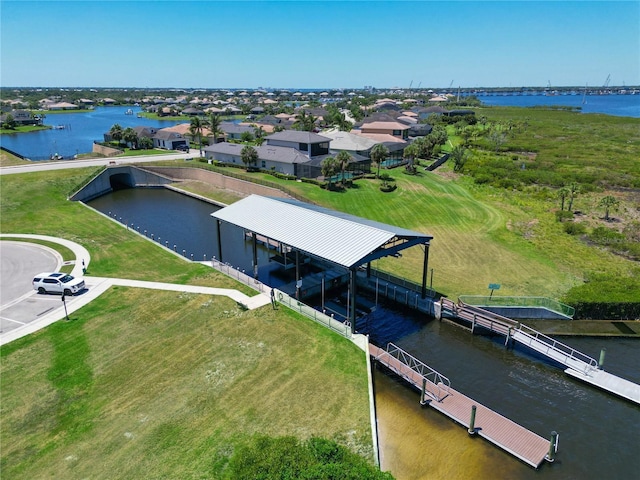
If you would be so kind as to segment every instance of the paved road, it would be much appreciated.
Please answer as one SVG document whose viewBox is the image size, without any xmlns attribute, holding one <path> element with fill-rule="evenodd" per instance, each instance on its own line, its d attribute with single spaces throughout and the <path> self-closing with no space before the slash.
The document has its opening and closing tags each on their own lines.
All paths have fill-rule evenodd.
<svg viewBox="0 0 640 480">
<path fill-rule="evenodd" d="M 62 263 L 62 257 L 55 250 L 37 244 L 14 241 L 2 241 L 0 245 L 0 310 L 4 309 L 6 304 L 24 295 L 33 293 L 32 282 L 34 275 L 43 272 L 57 271 Z"/>
<path fill-rule="evenodd" d="M 0 168 L 0 175 L 4 175 L 42 171 L 101 166 L 107 166 L 114 162 L 119 165 L 124 164 L 152 162 L 166 160 L 174 160 L 199 157 L 199 150 L 195 149 L 191 149 L 189 153 L 182 152 L 177 154 L 171 153 L 160 155 L 101 158 L 76 160 L 50 161 L 33 162 L 27 165 L 9 166 Z"/>
</svg>

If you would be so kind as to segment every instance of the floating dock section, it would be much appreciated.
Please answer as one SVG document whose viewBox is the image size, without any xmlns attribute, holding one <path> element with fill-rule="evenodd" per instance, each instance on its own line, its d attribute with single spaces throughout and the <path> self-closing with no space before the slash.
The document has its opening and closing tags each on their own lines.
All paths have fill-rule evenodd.
<svg viewBox="0 0 640 480">
<path fill-rule="evenodd" d="M 538 468 L 545 460 L 552 461 L 557 447 L 557 434 L 553 432 L 550 440 L 544 438 L 451 388 L 448 379 L 391 343 L 385 350 L 372 344 L 369 345 L 370 354 L 376 361 L 404 379 L 411 385 L 421 391 L 421 403 L 432 407 L 467 428 L 470 434 L 477 434 L 534 468 Z"/>
<path fill-rule="evenodd" d="M 565 373 L 569 375 L 634 403 L 640 404 L 640 385 L 621 378 L 602 370 L 598 361 L 576 350 L 521 323 L 475 306 L 471 306 L 461 302 L 455 303 L 448 299 L 442 298 L 438 307 L 441 316 L 449 316 L 469 324 L 473 333 L 478 327 L 505 336 L 505 345 L 511 340 L 523 345 L 566 368 Z"/>
</svg>

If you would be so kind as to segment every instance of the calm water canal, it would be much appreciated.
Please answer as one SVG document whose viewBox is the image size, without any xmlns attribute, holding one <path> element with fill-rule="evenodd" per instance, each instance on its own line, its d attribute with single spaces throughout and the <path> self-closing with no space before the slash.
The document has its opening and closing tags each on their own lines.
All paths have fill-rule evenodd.
<svg viewBox="0 0 640 480">
<path fill-rule="evenodd" d="M 560 433 L 558 457 L 554 464 L 545 464 L 536 471 L 481 439 L 468 437 L 465 429 L 433 410 L 420 407 L 417 393 L 401 383 L 377 371 L 375 375 L 376 395 L 382 466 L 401 480 L 450 478 L 551 479 L 635 479 L 640 471 L 640 408 L 568 377 L 562 371 L 523 351 L 504 348 L 502 339 L 471 335 L 468 331 L 453 325 L 385 306 L 377 308 L 366 323 L 380 342 L 393 341 L 413 355 L 451 379 L 452 387 L 546 438 L 553 429 Z M 110 212 L 176 245 L 178 250 L 194 254 L 195 259 L 209 258 L 216 253 L 214 224 L 210 214 L 217 207 L 170 191 L 155 189 L 133 189 L 115 192 L 90 202 L 91 206 L 105 213 Z M 607 347 L 606 370 L 640 384 L 640 342 L 633 339 L 569 338 L 564 342 L 597 359 L 601 348 Z M 244 242 L 241 234 L 224 231 L 223 245 L 234 245 L 224 251 L 225 260 L 251 271 L 251 243 Z M 261 268 L 268 263 L 267 252 L 261 249 L 259 261 Z"/>
<path fill-rule="evenodd" d="M 92 151 L 94 141 L 104 141 L 103 134 L 109 131 L 112 126 L 117 123 L 123 128 L 141 126 L 164 128 L 176 125 L 177 121 L 166 121 L 138 118 L 137 114 L 141 111 L 141 107 L 122 106 L 98 107 L 91 111 L 78 113 L 49 113 L 44 120 L 44 124 L 54 127 L 64 127 L 27 133 L 13 134 L 3 134 L 0 139 L 2 146 L 33 160 L 46 160 L 56 153 L 66 158 L 71 158 L 75 155 Z M 129 115 L 124 113 L 131 108 L 133 114 Z"/>
</svg>

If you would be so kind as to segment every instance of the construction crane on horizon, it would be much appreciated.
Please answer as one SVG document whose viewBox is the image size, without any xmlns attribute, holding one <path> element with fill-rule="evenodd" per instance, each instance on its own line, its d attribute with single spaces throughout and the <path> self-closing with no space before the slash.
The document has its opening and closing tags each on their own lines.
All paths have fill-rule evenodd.
<svg viewBox="0 0 640 480">
<path fill-rule="evenodd" d="M 603 88 L 607 88 L 608 87 L 610 82 L 611 76 L 609 73 L 608 75 L 603 86 Z"/>
</svg>

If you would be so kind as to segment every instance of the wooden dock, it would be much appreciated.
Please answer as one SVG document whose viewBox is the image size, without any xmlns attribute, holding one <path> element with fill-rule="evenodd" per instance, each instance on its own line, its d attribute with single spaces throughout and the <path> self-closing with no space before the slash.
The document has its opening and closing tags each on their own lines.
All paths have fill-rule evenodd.
<svg viewBox="0 0 640 480">
<path fill-rule="evenodd" d="M 472 407 L 476 407 L 474 427 L 470 432 L 482 437 L 533 467 L 538 468 L 547 457 L 550 449 L 550 440 L 544 438 L 451 388 L 447 379 L 404 352 L 393 344 L 389 344 L 386 351 L 370 343 L 369 350 L 375 360 L 403 378 L 411 385 L 421 391 L 421 403 L 429 405 L 470 430 Z"/>
</svg>

